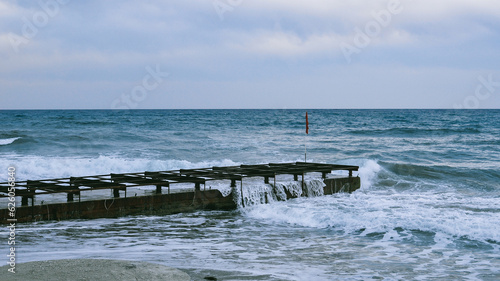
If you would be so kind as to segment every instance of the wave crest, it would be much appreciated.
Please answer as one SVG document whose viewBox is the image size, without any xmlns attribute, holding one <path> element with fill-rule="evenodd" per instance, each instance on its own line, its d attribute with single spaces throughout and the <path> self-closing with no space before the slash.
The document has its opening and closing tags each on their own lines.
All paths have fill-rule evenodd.
<svg viewBox="0 0 500 281">
<path fill-rule="evenodd" d="M 0 146 L 4 145 L 8 145 L 13 143 L 17 140 L 21 138 L 20 137 L 16 137 L 14 138 L 0 139 Z"/>
</svg>

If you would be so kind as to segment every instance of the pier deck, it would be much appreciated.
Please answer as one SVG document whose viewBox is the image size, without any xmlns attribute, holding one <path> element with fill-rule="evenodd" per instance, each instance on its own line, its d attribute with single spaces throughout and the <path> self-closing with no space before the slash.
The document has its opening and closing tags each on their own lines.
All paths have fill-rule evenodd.
<svg viewBox="0 0 500 281">
<path fill-rule="evenodd" d="M 232 196 L 223 197 L 219 190 L 202 190 L 201 186 L 210 181 L 229 180 L 231 188 L 236 188 L 238 181 L 243 186 L 243 178 L 262 177 L 265 183 L 269 183 L 269 179 L 281 175 L 293 175 L 295 182 L 300 176 L 303 182 L 306 173 L 321 173 L 324 180 L 329 172 L 343 170 L 349 172 L 348 180 L 353 181 L 352 172 L 358 170 L 358 166 L 341 165 L 317 163 L 296 162 L 294 163 L 276 163 L 190 169 L 163 171 L 113 174 L 38 180 L 31 180 L 16 182 L 14 188 L 7 182 L 0 183 L 0 197 L 12 197 L 21 198 L 21 206 L 16 206 L 16 219 L 23 221 L 35 220 L 36 215 L 42 219 L 89 218 L 102 217 L 111 217 L 129 214 L 141 213 L 145 210 L 151 210 L 150 214 L 163 213 L 171 213 L 200 208 L 227 209 L 236 208 Z M 82 193 L 95 190 L 113 190 L 112 203 L 108 199 L 102 200 L 82 201 Z M 35 197 L 42 197 L 48 194 L 66 194 L 67 202 L 58 204 L 40 205 L 35 205 Z M 154 195 L 127 197 L 127 189 L 141 186 L 153 186 Z M 194 184 L 194 191 L 179 193 L 170 193 L 170 187 L 175 184 Z M 2 207 L 0 211 L 0 216 L 3 224 L 13 217 L 8 208 Z M 324 193 L 334 193 L 340 191 L 328 184 Z M 167 188 L 167 193 L 163 194 L 162 188 Z M 95 206 L 103 204 L 104 209 Z M 120 198 L 120 191 L 125 195 Z M 159 209 L 165 212 L 154 212 Z M 76 195 L 79 201 L 74 201 Z M 113 208 L 107 205 L 114 204 Z M 359 186 L 359 177 L 357 181 Z"/>
</svg>

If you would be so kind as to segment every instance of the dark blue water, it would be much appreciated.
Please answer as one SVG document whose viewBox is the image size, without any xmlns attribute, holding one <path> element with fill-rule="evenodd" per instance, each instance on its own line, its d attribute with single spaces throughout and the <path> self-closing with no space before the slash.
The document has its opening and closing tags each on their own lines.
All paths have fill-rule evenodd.
<svg viewBox="0 0 500 281">
<path fill-rule="evenodd" d="M 352 194 L 301 199 L 254 206 L 233 212 L 203 212 L 162 217 L 133 217 L 87 221 L 39 222 L 24 225 L 19 234 L 21 255 L 27 261 L 55 258 L 95 257 L 118 258 L 152 261 L 182 268 L 197 277 L 207 274 L 218 274 L 230 280 L 329 280 L 412 279 L 499 280 L 500 274 L 500 110 L 309 110 L 309 135 L 305 136 L 305 110 L 138 110 L 134 111 L 0 111 L 0 170 L 0 181 L 6 181 L 8 165 L 15 165 L 20 180 L 125 172 L 134 172 L 244 164 L 303 161 L 306 145 L 308 161 L 359 165 L 362 189 Z"/>
</svg>

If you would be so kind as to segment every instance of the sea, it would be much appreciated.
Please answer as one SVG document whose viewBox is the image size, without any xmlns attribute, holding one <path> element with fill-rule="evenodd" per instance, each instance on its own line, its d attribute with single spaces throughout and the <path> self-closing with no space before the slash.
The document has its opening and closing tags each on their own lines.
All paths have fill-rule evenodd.
<svg viewBox="0 0 500 281">
<path fill-rule="evenodd" d="M 15 167 L 17 181 L 129 172 L 157 171 L 247 164 L 280 163 L 303 161 L 323 163 L 357 165 L 360 169 L 353 175 L 361 177 L 361 188 L 352 193 L 297 198 L 286 201 L 252 202 L 233 211 L 202 211 L 161 216 L 135 216 L 88 220 L 42 221 L 16 224 L 16 262 L 80 258 L 103 259 L 120 259 L 158 263 L 183 270 L 196 280 L 500 280 L 500 110 L 369 110 L 269 109 L 268 110 L 0 110 L 0 182 L 7 181 L 9 167 Z M 6 263 L 8 229 L 3 228 L 0 232 L 1 247 Z M 254 179 L 253 188 L 265 190 L 263 179 Z M 307 135 L 305 117 L 308 111 L 309 130 Z M 5 200 L 0 208 L 7 208 Z"/>
</svg>

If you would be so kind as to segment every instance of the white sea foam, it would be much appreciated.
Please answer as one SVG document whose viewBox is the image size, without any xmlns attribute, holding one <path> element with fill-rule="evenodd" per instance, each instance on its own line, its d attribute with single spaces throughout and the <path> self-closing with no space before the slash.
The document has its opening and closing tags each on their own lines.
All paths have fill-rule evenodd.
<svg viewBox="0 0 500 281">
<path fill-rule="evenodd" d="M 364 162 L 360 165 L 359 171 L 359 175 L 361 179 L 361 189 L 366 190 L 370 188 L 373 184 L 378 172 L 380 172 L 381 168 L 381 167 L 376 161 L 368 159 L 369 160 L 362 161 Z"/>
<path fill-rule="evenodd" d="M 437 187 L 426 192 L 419 189 L 411 190 L 404 193 L 396 192 L 391 189 L 382 190 L 370 189 L 376 182 L 378 173 L 383 169 L 375 160 L 363 160 L 358 171 L 362 181 L 362 190 L 351 194 L 340 194 L 315 198 L 300 199 L 263 205 L 259 204 L 245 210 L 246 215 L 252 218 L 273 223 L 294 225 L 317 228 L 331 228 L 343 231 L 350 234 L 357 233 L 364 235 L 375 233 L 385 233 L 392 238 L 396 237 L 394 229 L 400 228 L 409 231 L 422 231 L 447 236 L 450 242 L 458 238 L 464 238 L 481 241 L 493 241 L 500 242 L 500 209 L 497 203 L 497 198 L 471 196 L 466 194 L 456 193 L 449 189 L 441 189 Z M 293 181 L 287 185 L 291 193 L 302 194 L 302 188 L 294 188 Z M 261 194 L 266 191 L 259 191 L 255 193 Z"/>
<path fill-rule="evenodd" d="M 422 231 L 432 233 L 440 233 L 451 238 L 464 238 L 481 241 L 495 241 L 500 242 L 500 209 L 495 198 L 463 197 L 457 195 L 426 193 L 390 194 L 386 192 L 378 191 L 378 192 L 346 194 L 288 201 L 265 205 L 256 205 L 247 212 L 248 216 L 264 221 L 281 224 L 289 224 L 317 228 L 331 228 L 343 231 L 347 233 L 360 233 L 366 235 L 376 233 L 389 233 L 395 229 L 399 228 L 410 231 Z"/>
<path fill-rule="evenodd" d="M 378 174 L 382 169 L 378 162 L 372 159 L 350 159 L 348 160 L 337 161 L 338 164 L 359 166 L 358 174 L 361 180 L 361 190 L 365 191 L 371 188 L 374 184 L 376 180 Z M 335 171 L 331 173 L 335 176 L 335 175 L 339 175 L 346 176 L 348 171 Z"/>
<path fill-rule="evenodd" d="M 14 138 L 0 139 L 0 145 L 7 145 L 11 144 L 17 140 L 21 138 L 20 137 L 16 137 Z"/>
<path fill-rule="evenodd" d="M 294 197 L 314 197 L 322 195 L 324 192 L 323 188 L 325 185 L 323 180 L 317 179 L 305 180 L 303 187 L 301 181 L 275 182 L 277 184 L 266 184 L 260 181 L 262 180 L 249 179 L 239 188 L 234 188 L 236 202 L 241 209 L 256 205 L 265 204 L 270 204 L 279 201 L 285 201 L 287 198 L 287 192 Z"/>
<path fill-rule="evenodd" d="M 181 169 L 200 168 L 216 166 L 231 166 L 240 164 L 227 159 L 216 161 L 191 162 L 184 160 L 175 160 L 169 159 L 163 160 L 141 159 L 129 159 L 104 156 L 100 156 L 96 158 L 72 158 L 68 157 L 48 158 L 36 156 L 25 157 L 10 159 L 0 158 L 0 167 L 7 167 L 13 164 L 16 168 L 16 176 L 17 180 L 29 180 L 56 178 L 75 176 L 81 176 L 96 175 L 114 173 L 125 173 L 151 171 L 160 171 Z M 0 181 L 6 181 L 7 173 L 0 173 Z"/>
</svg>

